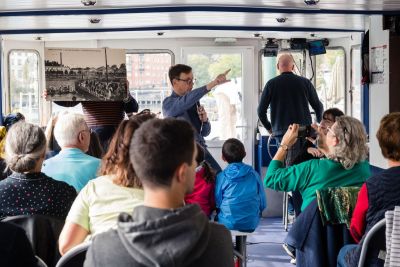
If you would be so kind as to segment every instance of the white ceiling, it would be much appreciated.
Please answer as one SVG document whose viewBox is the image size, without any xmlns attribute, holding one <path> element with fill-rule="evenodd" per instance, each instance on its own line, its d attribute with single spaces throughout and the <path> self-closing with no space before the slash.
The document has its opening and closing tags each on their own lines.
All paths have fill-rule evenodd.
<svg viewBox="0 0 400 267">
<path fill-rule="evenodd" d="M 84 7 L 80 0 L 0 0 L 0 34 L 10 39 L 30 38 L 40 36 L 50 39 L 59 39 L 63 36 L 80 39 L 100 37 L 99 39 L 107 38 L 111 36 L 129 38 L 144 38 L 155 37 L 157 32 L 161 31 L 166 32 L 165 36 L 173 38 L 180 37 L 224 37 L 253 38 L 254 33 L 277 37 L 307 37 L 313 32 L 327 38 L 337 36 L 350 35 L 354 31 L 363 31 L 368 14 L 362 12 L 400 12 L 400 0 L 383 1 L 373 0 L 321 0 L 317 5 L 312 7 L 306 6 L 303 0 L 254 0 L 222 1 L 176 0 L 172 1 L 164 0 L 141 1 L 135 0 L 97 0 L 96 6 Z M 88 21 L 92 18 L 102 19 L 99 24 L 93 24 Z M 286 23 L 278 23 L 276 18 L 287 18 Z"/>
<path fill-rule="evenodd" d="M 144 1 L 132 0 L 98 0 L 94 8 L 111 8 L 134 7 L 165 6 L 188 6 L 192 5 L 225 6 L 246 6 L 261 7 L 294 8 L 307 8 L 303 0 L 224 0 L 209 1 L 195 0 L 148 0 Z M 321 9 L 350 10 L 400 10 L 400 1 L 396 0 L 321 0 L 316 8 Z M 83 7 L 80 0 L 2 0 L 0 3 L 0 11 L 42 10 L 57 9 L 74 9 Z"/>
</svg>

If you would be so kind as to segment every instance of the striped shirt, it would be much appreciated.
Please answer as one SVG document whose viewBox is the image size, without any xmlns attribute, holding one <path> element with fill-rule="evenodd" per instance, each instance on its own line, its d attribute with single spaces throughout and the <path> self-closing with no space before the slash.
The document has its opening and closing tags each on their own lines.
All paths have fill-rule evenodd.
<svg viewBox="0 0 400 267">
<path fill-rule="evenodd" d="M 81 102 L 86 122 L 89 127 L 104 126 L 109 125 L 114 126 L 118 126 L 120 122 L 124 119 L 125 114 L 123 108 L 124 104 L 122 101 L 112 102 L 102 102 L 99 101 L 95 102 Z"/>
<path fill-rule="evenodd" d="M 125 115 L 124 113 L 128 113 L 137 112 L 139 108 L 137 101 L 130 95 L 127 101 L 84 101 L 80 102 L 60 101 L 56 101 L 55 103 L 62 106 L 67 107 L 72 107 L 80 103 L 82 104 L 82 108 L 85 118 L 86 122 L 90 128 L 94 127 L 103 126 L 118 126 L 120 122 L 124 119 Z"/>
</svg>

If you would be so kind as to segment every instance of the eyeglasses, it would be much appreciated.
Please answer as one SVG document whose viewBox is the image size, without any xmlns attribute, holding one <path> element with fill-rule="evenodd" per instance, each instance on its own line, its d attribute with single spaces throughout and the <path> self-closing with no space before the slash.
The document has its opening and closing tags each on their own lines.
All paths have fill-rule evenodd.
<svg viewBox="0 0 400 267">
<path fill-rule="evenodd" d="M 343 138 L 346 145 L 349 146 L 351 143 L 351 134 L 346 127 L 343 127 Z M 332 129 L 331 126 L 326 127 L 326 128 L 333 136 L 337 136 L 336 135 Z M 348 139 L 347 137 L 348 135 Z"/>
<path fill-rule="evenodd" d="M 189 85 L 193 84 L 197 81 L 196 80 L 195 78 L 192 79 L 188 78 L 190 79 L 185 79 L 175 78 L 176 80 L 185 82 L 186 83 Z"/>
<path fill-rule="evenodd" d="M 328 132 L 329 131 L 333 136 L 336 136 L 335 132 L 332 130 L 331 126 L 327 126 L 326 128 Z"/>
</svg>

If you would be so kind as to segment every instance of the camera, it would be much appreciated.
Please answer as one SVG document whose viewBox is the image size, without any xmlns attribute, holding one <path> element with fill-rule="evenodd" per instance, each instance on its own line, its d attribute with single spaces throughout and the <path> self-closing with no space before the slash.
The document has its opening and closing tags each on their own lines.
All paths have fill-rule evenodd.
<svg viewBox="0 0 400 267">
<path fill-rule="evenodd" d="M 299 126 L 298 135 L 299 138 L 304 138 L 308 137 L 315 138 L 317 137 L 317 133 L 315 129 L 310 125 L 301 125 L 303 126 Z"/>
</svg>

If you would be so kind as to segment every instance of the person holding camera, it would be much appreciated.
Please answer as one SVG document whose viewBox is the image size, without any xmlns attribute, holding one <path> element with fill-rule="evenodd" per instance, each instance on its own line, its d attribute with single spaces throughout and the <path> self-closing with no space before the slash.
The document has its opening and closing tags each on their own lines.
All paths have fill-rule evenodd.
<svg viewBox="0 0 400 267">
<path fill-rule="evenodd" d="M 321 126 L 318 130 L 318 139 L 327 145 L 324 151 L 326 158 L 309 160 L 305 162 L 291 166 L 285 167 L 283 162 L 287 153 L 291 146 L 297 142 L 299 125 L 295 124 L 290 125 L 283 138 L 278 150 L 268 168 L 264 181 L 264 186 L 275 190 L 288 192 L 298 190 L 301 194 L 303 198 L 302 211 L 316 198 L 316 190 L 325 189 L 329 187 L 361 186 L 370 175 L 369 163 L 366 161 L 368 150 L 366 133 L 364 127 L 360 121 L 354 118 L 347 116 L 336 117 L 336 121 L 331 127 L 327 127 L 327 132 L 326 136 Z"/>
<path fill-rule="evenodd" d="M 282 54 L 278 60 L 277 67 L 280 73 L 280 75 L 268 81 L 263 91 L 259 102 L 258 111 L 258 116 L 261 122 L 269 133 L 281 141 L 283 135 L 290 124 L 295 123 L 304 126 L 311 125 L 312 120 L 309 108 L 309 103 L 315 112 L 318 122 L 321 121 L 323 109 L 323 106 L 318 97 L 316 90 L 310 81 L 306 78 L 297 75 L 293 73 L 294 65 L 293 57 L 289 54 Z M 293 159 L 300 151 L 306 138 L 302 138 L 295 144 L 291 148 L 286 157 L 286 164 L 291 165 Z M 271 110 L 270 122 L 267 117 L 267 111 L 270 106 Z"/>
</svg>

